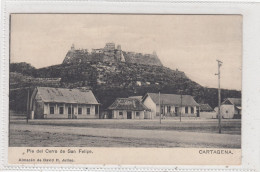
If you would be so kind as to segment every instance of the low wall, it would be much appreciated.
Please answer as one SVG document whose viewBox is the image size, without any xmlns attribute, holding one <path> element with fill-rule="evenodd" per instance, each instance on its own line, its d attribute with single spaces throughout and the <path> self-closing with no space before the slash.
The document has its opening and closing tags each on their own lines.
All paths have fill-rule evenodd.
<svg viewBox="0 0 260 172">
<path fill-rule="evenodd" d="M 212 118 L 210 119 L 214 118 L 217 118 L 217 112 L 200 112 L 200 118 L 209 118 L 207 119 Z"/>
</svg>

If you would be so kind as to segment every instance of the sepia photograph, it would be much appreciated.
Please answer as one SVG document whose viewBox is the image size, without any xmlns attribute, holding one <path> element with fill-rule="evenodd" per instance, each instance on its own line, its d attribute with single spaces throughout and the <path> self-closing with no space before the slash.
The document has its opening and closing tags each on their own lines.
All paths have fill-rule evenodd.
<svg viewBox="0 0 260 172">
<path fill-rule="evenodd" d="M 95 147 L 118 148 L 209 148 L 228 149 L 227 155 L 232 149 L 241 149 L 242 85 L 242 31 L 243 15 L 165 15 L 143 14 L 17 14 L 10 15 L 10 53 L 9 76 L 9 147 Z"/>
</svg>

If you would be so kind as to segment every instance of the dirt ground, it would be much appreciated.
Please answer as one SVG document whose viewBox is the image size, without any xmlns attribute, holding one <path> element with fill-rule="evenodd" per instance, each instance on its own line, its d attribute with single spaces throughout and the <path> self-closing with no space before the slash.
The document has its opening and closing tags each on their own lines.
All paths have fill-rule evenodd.
<svg viewBox="0 0 260 172">
<path fill-rule="evenodd" d="M 68 147 L 72 146 L 75 147 L 143 147 L 201 147 L 230 148 L 241 148 L 241 120 L 222 120 L 222 124 L 223 130 L 222 134 L 218 134 L 218 123 L 216 119 L 202 120 L 204 119 L 183 119 L 182 123 L 177 120 L 163 120 L 161 125 L 158 120 L 102 120 L 98 119 L 70 120 L 30 120 L 28 124 L 26 124 L 26 120 L 21 117 L 12 117 L 10 120 L 10 129 L 9 146 L 15 147 L 28 146 L 37 147 L 41 146 Z"/>
<path fill-rule="evenodd" d="M 192 147 L 192 145 L 177 143 L 179 142 L 171 142 L 167 141 L 161 142 L 160 140 L 150 139 L 127 138 L 113 137 L 98 136 L 84 135 L 80 135 L 64 134 L 58 133 L 42 132 L 39 136 L 39 133 L 37 132 L 25 130 L 25 131 L 19 130 L 17 131 L 13 131 L 10 136 L 11 143 L 10 144 L 11 147 L 39 147 L 37 146 L 46 147 L 50 147 L 48 146 L 55 147 Z"/>
</svg>

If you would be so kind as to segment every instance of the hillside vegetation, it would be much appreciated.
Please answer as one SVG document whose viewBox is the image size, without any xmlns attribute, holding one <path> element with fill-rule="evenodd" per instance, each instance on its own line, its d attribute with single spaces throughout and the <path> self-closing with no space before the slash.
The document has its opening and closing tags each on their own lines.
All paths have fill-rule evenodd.
<svg viewBox="0 0 260 172">
<path fill-rule="evenodd" d="M 26 63 L 14 63 L 10 64 L 10 109 L 21 111 L 26 111 L 26 103 L 27 93 L 26 88 L 30 86 L 30 92 L 36 86 L 44 86 L 70 88 L 85 87 L 91 89 L 101 104 L 102 104 L 101 109 L 105 109 L 118 97 L 126 97 L 136 95 L 143 95 L 148 92 L 157 92 L 166 93 L 185 94 L 192 95 L 198 103 L 207 103 L 214 108 L 217 104 L 218 100 L 217 95 L 217 89 L 213 88 L 206 88 L 201 86 L 187 77 L 184 72 L 174 70 L 161 66 L 151 66 L 142 64 L 130 63 L 124 63 L 120 62 L 116 63 L 91 61 L 77 64 L 63 64 L 37 69 Z M 223 100 L 228 97 L 241 97 L 241 92 L 234 90 L 221 90 L 222 101 Z"/>
</svg>

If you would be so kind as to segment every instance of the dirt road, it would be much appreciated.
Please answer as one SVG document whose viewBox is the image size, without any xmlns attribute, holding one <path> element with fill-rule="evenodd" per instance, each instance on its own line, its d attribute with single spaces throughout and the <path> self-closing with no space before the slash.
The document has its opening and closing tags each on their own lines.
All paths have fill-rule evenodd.
<svg viewBox="0 0 260 172">
<path fill-rule="evenodd" d="M 81 136 L 76 138 L 85 140 L 84 139 L 93 137 L 97 138 L 98 137 L 103 138 L 103 146 L 107 146 L 106 139 L 112 138 L 116 140 L 135 140 L 136 142 L 141 144 L 144 143 L 143 145 L 134 145 L 140 147 L 145 147 L 145 140 L 157 143 L 158 141 L 160 147 L 167 147 L 171 142 L 173 147 L 177 144 L 182 147 L 182 145 L 185 147 L 208 147 L 231 148 L 241 148 L 241 135 L 220 134 L 214 133 L 206 133 L 190 132 L 180 131 L 158 130 L 123 129 L 113 128 L 100 128 L 82 127 L 64 126 L 42 125 L 11 124 L 10 127 L 10 132 L 11 134 L 19 131 L 21 133 L 28 132 L 26 135 L 30 134 L 29 132 L 36 133 L 39 135 L 43 135 L 47 133 L 51 134 L 55 134 L 60 137 L 68 135 L 73 136 Z M 64 139 L 63 141 L 71 142 L 73 146 L 73 140 L 68 140 Z M 102 143 L 97 145 L 93 142 L 92 146 L 102 146 Z M 109 145 L 112 147 L 117 146 L 121 147 L 119 143 L 114 145 Z M 19 139 L 14 140 L 15 138 L 11 142 L 19 141 Z M 51 141 L 50 140 L 50 144 L 56 141 L 55 140 Z M 57 137 L 57 140 L 62 141 L 62 140 Z M 43 140 L 40 142 L 44 142 L 44 138 Z M 40 146 L 39 144 L 35 146 Z M 74 145 L 75 146 L 79 145 Z M 86 146 L 90 145 L 85 145 Z"/>
</svg>

